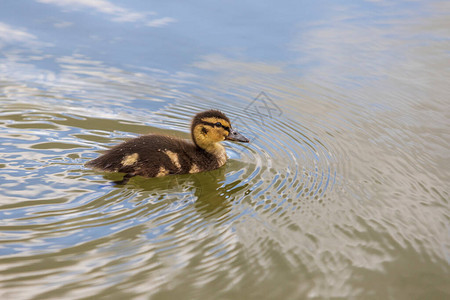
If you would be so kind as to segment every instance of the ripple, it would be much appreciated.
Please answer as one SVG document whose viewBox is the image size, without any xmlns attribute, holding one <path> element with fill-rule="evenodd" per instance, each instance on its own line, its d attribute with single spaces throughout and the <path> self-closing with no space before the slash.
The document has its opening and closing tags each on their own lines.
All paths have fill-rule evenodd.
<svg viewBox="0 0 450 300">
<path fill-rule="evenodd" d="M 10 113 L 3 117 L 8 123 L 8 137 L 21 140 L 15 147 L 22 150 L 16 158 L 8 157 L 7 167 L 13 171 L 13 162 L 38 151 L 42 156 L 32 165 L 34 175 L 23 181 L 16 181 L 23 173 L 9 171 L 10 187 L 21 201 L 3 205 L 1 228 L 6 234 L 3 253 L 15 254 L 26 253 L 30 258 L 34 255 L 68 250 L 71 244 L 90 248 L 101 243 L 111 249 L 117 235 L 135 232 L 153 246 L 148 249 L 131 251 L 128 265 L 119 267 L 122 263 L 120 258 L 110 259 L 108 255 L 101 255 L 103 263 L 97 263 L 97 270 L 106 270 L 114 263 L 124 274 L 132 273 L 133 259 L 140 263 L 144 256 L 171 256 L 182 265 L 191 260 L 198 260 L 202 262 L 196 270 L 190 270 L 206 284 L 214 279 L 215 269 L 218 264 L 233 264 L 238 258 L 240 240 L 234 233 L 236 222 L 248 222 L 250 217 L 260 220 L 269 231 L 276 229 L 266 221 L 273 218 L 281 226 L 289 228 L 296 225 L 296 212 L 304 212 L 304 201 L 319 201 L 332 190 L 336 180 L 336 171 L 331 148 L 314 133 L 295 120 L 280 117 L 260 120 L 236 107 L 213 102 L 209 104 L 224 111 L 233 121 L 233 126 L 252 138 L 250 144 L 225 143 L 230 159 L 224 168 L 208 173 L 152 179 L 137 178 L 122 190 L 111 187 L 111 180 L 118 176 L 113 173 L 102 178 L 94 171 L 80 169 L 80 165 L 93 156 L 92 148 L 102 149 L 119 142 L 127 135 L 154 131 L 188 137 L 190 120 L 195 113 L 205 109 L 204 105 L 184 98 L 156 113 L 151 123 L 155 129 L 124 118 L 115 120 L 89 117 L 72 113 L 51 113 L 44 107 L 35 107 L 26 114 L 15 113 L 16 104 L 11 105 Z M 262 261 L 266 260 L 271 248 L 264 247 L 265 239 L 255 241 L 262 250 L 254 258 Z M 46 135 L 37 133 L 43 128 L 38 123 L 46 124 Z M 35 138 L 19 138 L 25 133 Z M 77 188 L 67 189 L 77 181 Z M 41 177 L 45 184 L 37 184 Z M 238 267 L 236 274 L 243 273 Z M 16 133 L 9 132 L 13 127 Z"/>
<path fill-rule="evenodd" d="M 373 94 L 373 87 L 357 88 L 345 80 L 345 88 L 323 73 L 323 79 L 285 78 L 281 68 L 253 62 L 250 71 L 236 79 L 237 69 L 222 83 L 202 81 L 203 90 L 187 91 L 193 77 L 156 70 L 112 68 L 100 62 L 76 55 L 55 59 L 61 73 L 40 70 L 35 66 L 10 62 L 2 65 L 0 127 L 1 144 L 0 259 L 3 288 L 19 296 L 26 287 L 33 287 L 36 298 L 90 297 L 120 295 L 150 297 L 155 293 L 178 289 L 183 297 L 186 287 L 203 289 L 201 295 L 232 295 L 237 288 L 270 298 L 314 296 L 341 295 L 348 298 L 356 273 L 386 281 L 385 269 L 399 269 L 396 277 L 403 278 L 409 261 L 420 261 L 417 274 L 422 267 L 443 278 L 448 273 L 447 210 L 449 197 L 445 184 L 449 175 L 447 161 L 446 117 L 442 103 L 407 103 L 417 95 Z M 113 185 L 121 174 L 103 174 L 84 168 L 83 164 L 101 151 L 128 138 L 151 132 L 189 138 L 189 124 L 194 113 L 211 108 L 221 109 L 231 118 L 234 127 L 252 140 L 249 144 L 224 143 L 230 159 L 223 168 L 205 173 L 148 179 L 137 177 L 124 186 Z M 263 87 L 267 94 L 261 92 L 253 101 L 242 79 L 248 79 L 252 90 Z M 291 297 L 277 290 L 286 287 L 286 283 L 294 285 Z M 227 73 L 227 60 L 220 56 L 221 72 Z M 269 70 L 270 78 L 254 73 Z M 245 61 L 230 65 L 245 69 Z M 210 56 L 207 64 L 214 67 L 214 56 Z M 400 106 L 387 103 L 397 99 Z M 324 289 L 331 282 L 333 291 Z"/>
<path fill-rule="evenodd" d="M 333 189 L 336 182 L 336 163 L 333 159 L 333 150 L 327 145 L 326 141 L 321 141 L 315 133 L 310 131 L 297 121 L 286 118 L 265 118 L 263 123 L 253 115 L 247 113 L 237 106 L 230 105 L 224 106 L 218 102 L 210 101 L 210 107 L 219 108 L 229 116 L 232 121 L 233 126 L 251 139 L 250 144 L 226 143 L 227 151 L 232 158 L 228 164 L 226 177 L 237 182 L 237 186 L 248 185 L 243 193 L 234 193 L 231 200 L 238 207 L 243 201 L 255 208 L 250 210 L 245 214 L 239 213 L 239 219 L 256 211 L 260 214 L 280 214 L 287 209 L 299 209 L 302 202 L 310 198 L 317 201 Z M 188 122 L 188 119 L 202 108 L 186 100 L 166 109 L 169 115 L 176 115 L 178 110 L 186 111 L 184 123 Z M 285 221 L 288 227 L 292 221 Z M 234 162 L 239 169 L 234 170 Z"/>
</svg>

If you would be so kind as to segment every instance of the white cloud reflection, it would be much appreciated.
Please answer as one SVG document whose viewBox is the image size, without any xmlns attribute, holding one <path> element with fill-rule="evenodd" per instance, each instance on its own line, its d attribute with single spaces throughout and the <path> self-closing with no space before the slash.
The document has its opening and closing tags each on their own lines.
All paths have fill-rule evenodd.
<svg viewBox="0 0 450 300">
<path fill-rule="evenodd" d="M 100 13 L 107 15 L 112 16 L 112 21 L 119 22 L 141 22 L 150 27 L 161 27 L 175 21 L 173 18 L 167 17 L 158 18 L 151 20 L 149 16 L 155 16 L 156 12 L 139 12 L 127 9 L 123 7 L 114 4 L 106 0 L 36 0 L 37 2 L 59 6 L 66 10 L 92 9 Z"/>
<path fill-rule="evenodd" d="M 4 47 L 5 45 L 10 44 L 21 44 L 33 49 L 36 48 L 48 46 L 51 46 L 51 44 L 40 41 L 36 36 L 21 28 L 14 27 L 5 23 L 0 22 L 0 49 Z"/>
<path fill-rule="evenodd" d="M 152 27 L 161 27 L 165 26 L 170 23 L 175 22 L 176 22 L 176 19 L 169 17 L 162 17 L 164 18 L 155 19 L 150 21 L 146 23 L 147 26 Z"/>
<path fill-rule="evenodd" d="M 4 43 L 27 43 L 34 42 L 37 40 L 36 36 L 25 31 L 17 28 L 15 28 L 7 24 L 0 22 L 0 46 Z"/>
</svg>

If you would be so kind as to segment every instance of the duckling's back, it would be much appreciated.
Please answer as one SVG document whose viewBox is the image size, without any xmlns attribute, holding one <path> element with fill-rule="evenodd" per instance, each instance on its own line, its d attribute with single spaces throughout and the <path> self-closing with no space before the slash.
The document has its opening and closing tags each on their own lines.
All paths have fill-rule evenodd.
<svg viewBox="0 0 450 300">
<path fill-rule="evenodd" d="M 146 135 L 130 140 L 116 146 L 97 158 L 87 163 L 86 166 L 105 171 L 120 172 L 129 174 L 130 176 L 139 175 L 147 177 L 159 177 L 171 174 L 178 174 L 195 173 L 215 169 L 220 166 L 217 158 L 211 154 L 191 143 L 186 141 L 166 136 L 158 135 Z"/>
</svg>

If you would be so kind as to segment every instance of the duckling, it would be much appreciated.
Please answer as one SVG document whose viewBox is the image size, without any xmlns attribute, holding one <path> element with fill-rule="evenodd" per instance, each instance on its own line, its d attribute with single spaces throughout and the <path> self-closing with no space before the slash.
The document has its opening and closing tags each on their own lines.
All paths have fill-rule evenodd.
<svg viewBox="0 0 450 300">
<path fill-rule="evenodd" d="M 129 178 L 138 175 L 145 177 L 160 177 L 175 174 L 195 173 L 217 169 L 225 164 L 227 157 L 225 149 L 220 143 L 225 140 L 229 140 L 248 143 L 250 141 L 241 134 L 232 129 L 229 119 L 221 112 L 217 110 L 208 110 L 195 115 L 191 124 L 191 134 L 192 142 L 168 136 L 154 134 L 144 135 L 119 144 L 97 158 L 87 162 L 86 166 L 97 170 L 127 173 L 121 183 L 126 183 Z"/>
</svg>

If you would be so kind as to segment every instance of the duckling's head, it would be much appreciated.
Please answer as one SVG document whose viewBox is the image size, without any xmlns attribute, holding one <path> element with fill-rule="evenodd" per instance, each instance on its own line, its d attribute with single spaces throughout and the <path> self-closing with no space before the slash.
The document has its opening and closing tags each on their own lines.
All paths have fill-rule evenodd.
<svg viewBox="0 0 450 300">
<path fill-rule="evenodd" d="M 191 129 L 192 139 L 197 146 L 210 152 L 214 151 L 216 143 L 226 140 L 230 140 L 242 142 L 250 142 L 243 135 L 232 129 L 229 119 L 221 112 L 217 110 L 209 110 L 197 114 L 193 119 Z"/>
</svg>

